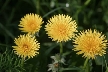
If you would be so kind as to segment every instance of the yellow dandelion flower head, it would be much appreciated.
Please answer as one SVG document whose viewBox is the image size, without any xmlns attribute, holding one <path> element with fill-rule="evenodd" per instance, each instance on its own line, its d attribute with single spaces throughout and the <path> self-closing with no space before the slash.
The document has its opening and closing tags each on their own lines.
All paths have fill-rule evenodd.
<svg viewBox="0 0 108 72">
<path fill-rule="evenodd" d="M 105 41 L 106 36 L 104 34 L 103 36 L 101 32 L 100 34 L 97 30 L 94 29 L 93 31 L 90 29 L 88 29 L 88 30 L 80 32 L 80 33 L 75 36 L 74 41 L 75 45 L 73 46 L 76 47 L 72 50 L 77 51 L 78 51 L 77 54 L 83 54 L 83 57 L 86 57 L 90 59 L 90 58 L 95 59 L 96 55 L 98 55 L 102 56 L 103 54 L 107 54 L 106 53 L 105 49 L 107 48 L 107 44 L 108 44 L 106 39 Z"/>
<path fill-rule="evenodd" d="M 59 14 L 60 15 L 56 15 L 49 19 L 47 25 L 45 25 L 45 30 L 46 30 L 49 37 L 50 38 L 54 41 L 60 42 L 65 41 L 65 42 L 71 39 L 75 34 L 76 31 L 77 33 L 76 27 L 77 29 L 77 25 L 74 19 L 73 21 L 71 17 L 67 15 Z"/>
<path fill-rule="evenodd" d="M 12 46 L 15 53 L 19 56 L 25 59 L 25 58 L 29 57 L 27 58 L 32 58 L 39 53 L 38 51 L 40 47 L 40 43 L 38 43 L 38 41 L 34 38 L 36 37 L 29 35 L 31 34 L 26 34 L 28 35 L 21 35 L 17 38 L 15 38 L 14 42 L 16 45 L 17 46 Z"/>
<path fill-rule="evenodd" d="M 19 25 L 20 28 L 19 28 L 22 32 L 26 32 L 30 34 L 35 34 L 37 31 L 38 33 L 41 27 L 42 22 L 43 23 L 42 19 L 39 15 L 31 13 L 30 14 L 26 14 L 23 18 L 22 17 Z"/>
</svg>

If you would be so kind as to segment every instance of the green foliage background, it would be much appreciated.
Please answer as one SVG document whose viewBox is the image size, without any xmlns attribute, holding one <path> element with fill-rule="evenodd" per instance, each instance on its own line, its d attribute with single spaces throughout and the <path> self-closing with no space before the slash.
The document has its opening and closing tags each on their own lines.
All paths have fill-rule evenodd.
<svg viewBox="0 0 108 72">
<path fill-rule="evenodd" d="M 108 0 L 0 0 L 0 72 L 24 72 L 47 72 L 49 62 L 50 64 L 51 62 L 50 56 L 54 55 L 58 53 L 59 53 L 59 46 L 56 42 L 52 42 L 51 39 L 49 39 L 45 32 L 44 28 L 48 19 L 54 15 L 60 14 L 64 14 L 69 15 L 77 22 L 78 26 L 78 30 L 92 29 L 96 29 L 106 35 L 108 40 Z M 33 58 L 28 60 L 25 64 L 24 67 L 25 70 L 22 69 L 22 66 L 20 66 L 21 62 L 20 61 L 21 59 L 16 56 L 12 51 L 12 47 L 10 46 L 14 45 L 14 38 L 21 34 L 23 34 L 18 28 L 18 26 L 19 22 L 24 15 L 29 13 L 35 13 L 41 15 L 43 18 L 44 22 L 37 38 L 40 43 L 41 43 L 41 47 L 39 51 L 40 54 Z M 80 67 L 82 66 L 85 59 L 80 56 L 82 55 L 78 55 L 74 54 L 77 52 L 72 51 L 73 46 L 72 45 L 72 41 L 69 41 L 63 44 L 64 50 L 64 54 L 66 55 L 65 60 L 66 58 L 66 65 L 64 65 L 65 68 L 69 68 L 63 72 L 75 72 L 79 71 L 79 69 L 75 67 Z M 98 57 L 94 60 L 90 60 L 90 64 L 92 68 L 91 71 L 92 72 L 105 72 L 105 64 L 108 63 L 108 58 L 107 54 L 103 57 Z M 66 4 L 70 6 L 66 8 Z"/>
</svg>

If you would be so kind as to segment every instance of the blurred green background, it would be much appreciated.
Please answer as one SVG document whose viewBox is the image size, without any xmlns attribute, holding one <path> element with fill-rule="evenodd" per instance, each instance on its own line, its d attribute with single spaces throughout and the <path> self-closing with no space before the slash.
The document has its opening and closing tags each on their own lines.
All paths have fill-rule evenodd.
<svg viewBox="0 0 108 72">
<path fill-rule="evenodd" d="M 19 22 L 23 16 L 29 13 L 34 13 L 38 14 L 43 17 L 44 23 L 42 26 L 42 28 L 40 30 L 39 35 L 37 38 L 38 42 L 39 41 L 41 45 L 40 51 L 39 49 L 40 54 L 35 57 L 31 59 L 30 59 L 26 62 L 24 67 L 26 71 L 24 72 L 47 72 L 48 68 L 48 64 L 51 63 L 51 59 L 50 56 L 54 55 L 58 53 L 59 53 L 59 44 L 55 43 L 57 42 L 52 42 L 51 39 L 49 39 L 44 29 L 45 26 L 48 19 L 54 15 L 60 14 L 64 14 L 69 15 L 73 18 L 74 21 L 75 19 L 78 25 L 78 31 L 88 29 L 96 29 L 106 35 L 108 40 L 108 0 L 0 0 L 0 59 L 2 64 L 0 66 L 1 72 L 6 72 L 6 70 L 7 68 L 7 71 L 8 72 L 10 72 L 8 69 L 13 69 L 14 72 L 16 68 L 12 66 L 14 65 L 12 64 L 16 65 L 14 61 L 11 62 L 11 64 L 9 63 L 10 59 L 16 57 L 19 62 L 20 62 L 20 60 L 16 55 L 12 54 L 11 53 L 12 47 L 10 46 L 14 45 L 14 38 L 21 34 L 25 34 L 18 29 L 19 28 L 18 26 Z M 80 67 L 83 63 L 85 59 L 80 56 L 82 55 L 76 55 L 71 49 L 73 48 L 72 43 L 72 41 L 69 41 L 63 44 L 64 49 L 64 53 L 66 54 L 65 60 L 66 58 L 66 65 L 63 66 L 66 68 Z M 92 60 L 90 63 L 92 67 L 92 68 L 91 72 L 104 72 L 105 70 L 105 66 L 104 62 L 107 62 L 107 58 L 103 57 L 97 57 L 97 59 L 96 60 Z M 77 70 L 69 70 L 67 71 L 63 71 L 66 72 L 77 72 Z M 12 60 L 17 60 L 15 59 L 14 59 Z M 8 58 L 7 56 L 8 53 Z M 2 60 L 3 59 L 4 57 L 4 60 Z M 6 61 L 4 62 L 5 59 Z"/>
</svg>

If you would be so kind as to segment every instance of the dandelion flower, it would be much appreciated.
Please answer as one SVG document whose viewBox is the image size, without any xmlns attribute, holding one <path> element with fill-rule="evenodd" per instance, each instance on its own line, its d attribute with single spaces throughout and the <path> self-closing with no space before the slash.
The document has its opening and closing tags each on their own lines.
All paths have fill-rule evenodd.
<svg viewBox="0 0 108 72">
<path fill-rule="evenodd" d="M 20 28 L 19 28 L 22 32 L 26 32 L 30 34 L 35 34 L 37 31 L 38 33 L 41 27 L 42 22 L 43 23 L 42 19 L 39 15 L 31 13 L 30 14 L 26 14 L 23 18 L 22 17 L 19 25 Z"/>
<path fill-rule="evenodd" d="M 93 31 L 90 29 L 87 30 L 82 32 L 81 32 L 77 35 L 76 36 L 74 40 L 75 45 L 73 46 L 76 47 L 72 50 L 77 51 L 78 51 L 77 54 L 83 54 L 83 57 L 86 57 L 90 59 L 90 58 L 95 59 L 96 55 L 98 55 L 102 56 L 103 54 L 107 54 L 106 53 L 105 49 L 107 48 L 107 44 L 108 44 L 106 39 L 105 41 L 106 36 L 102 35 L 102 33 L 97 32 L 99 31 L 93 30 Z"/>
<path fill-rule="evenodd" d="M 26 57 L 30 58 L 34 58 L 32 57 L 36 55 L 40 52 L 36 52 L 38 51 L 40 47 L 40 43 L 37 42 L 39 41 L 36 41 L 35 37 L 28 34 L 26 35 L 21 35 L 17 38 L 15 38 L 14 42 L 16 45 L 17 46 L 12 46 L 15 53 L 19 56 L 25 59 Z"/>
<path fill-rule="evenodd" d="M 58 14 L 60 15 L 56 15 L 53 17 L 49 19 L 51 20 L 48 20 L 48 22 L 46 26 L 45 25 L 45 30 L 46 30 L 49 37 L 50 38 L 54 41 L 60 42 L 65 41 L 65 42 L 71 39 L 75 34 L 74 32 L 77 32 L 76 27 L 77 29 L 77 25 L 74 19 L 73 21 L 71 17 L 67 15 L 65 15 L 61 14 L 63 15 Z"/>
</svg>

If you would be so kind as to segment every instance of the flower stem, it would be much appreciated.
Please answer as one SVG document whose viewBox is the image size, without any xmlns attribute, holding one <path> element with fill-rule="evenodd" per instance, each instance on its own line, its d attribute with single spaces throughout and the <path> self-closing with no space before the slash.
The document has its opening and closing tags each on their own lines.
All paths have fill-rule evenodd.
<svg viewBox="0 0 108 72">
<path fill-rule="evenodd" d="M 108 67 L 107 67 L 105 72 L 108 72 Z"/>
<path fill-rule="evenodd" d="M 36 9 L 38 15 L 39 13 L 39 0 L 36 0 Z"/>
<path fill-rule="evenodd" d="M 63 51 L 63 47 L 61 42 L 60 44 L 60 55 L 62 55 Z"/>
<path fill-rule="evenodd" d="M 106 67 L 106 71 L 104 72 L 108 72 L 108 68 L 105 56 L 103 56 L 105 60 Z"/>
<path fill-rule="evenodd" d="M 23 70 L 24 62 L 24 58 L 22 58 L 21 60 L 22 72 Z"/>
<path fill-rule="evenodd" d="M 63 50 L 63 46 L 61 41 L 60 46 L 60 61 L 61 61 Z M 59 72 L 63 72 L 61 71 L 60 70 L 62 66 L 60 62 L 59 63 Z"/>
<path fill-rule="evenodd" d="M 83 68 L 85 72 L 89 72 L 89 69 L 87 63 L 88 65 L 89 58 L 85 58 L 87 59 L 85 60 Z"/>
</svg>

